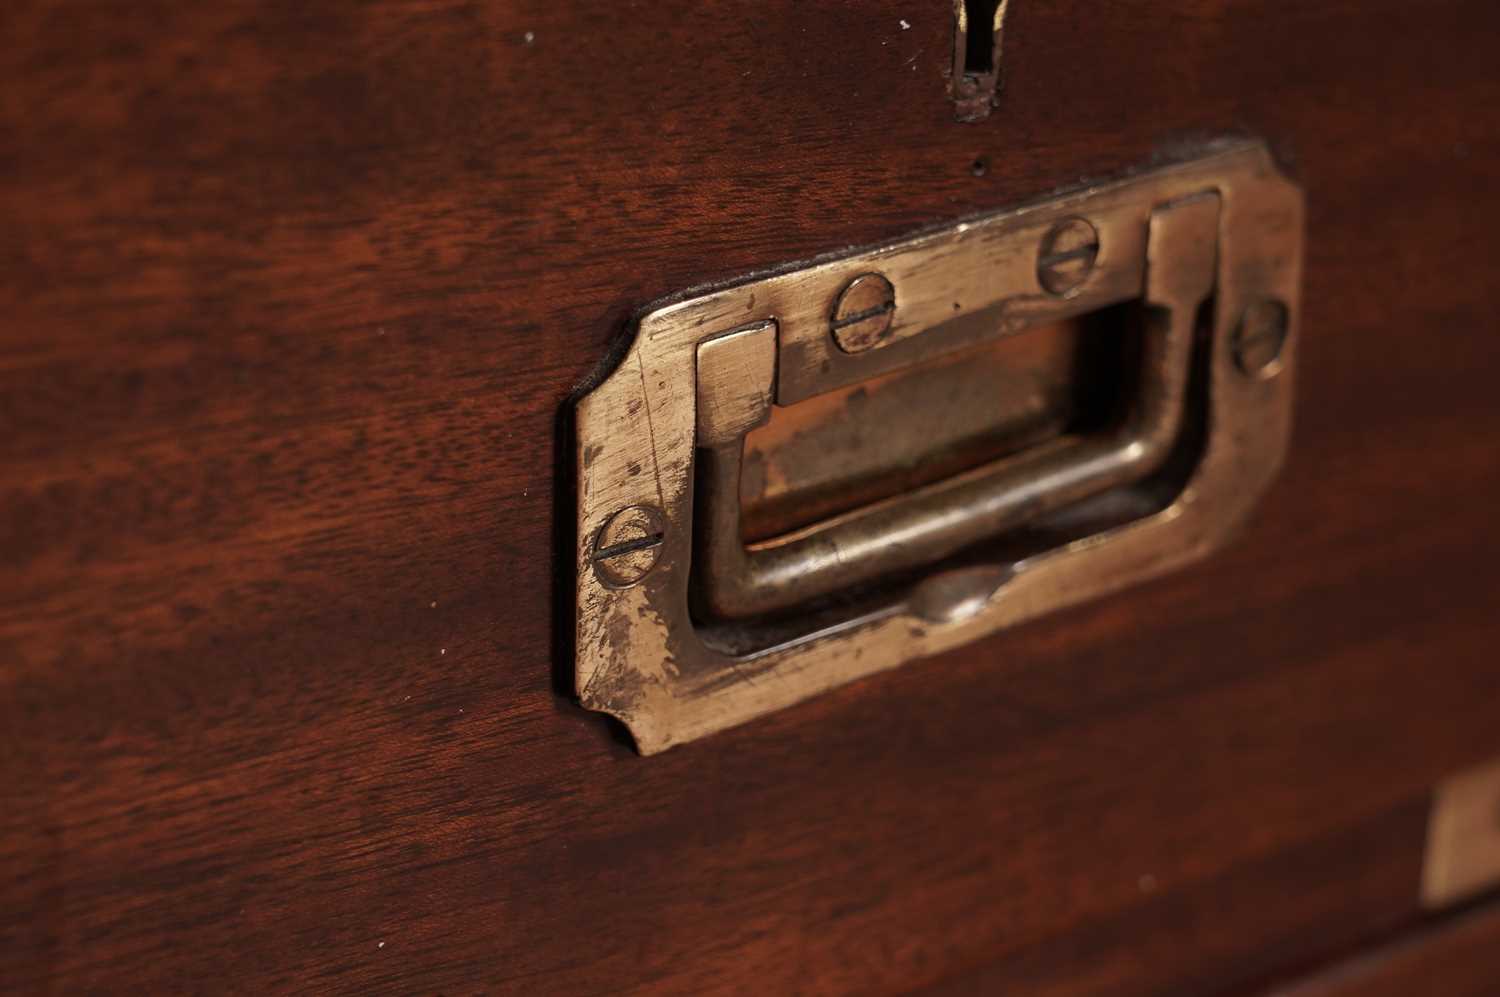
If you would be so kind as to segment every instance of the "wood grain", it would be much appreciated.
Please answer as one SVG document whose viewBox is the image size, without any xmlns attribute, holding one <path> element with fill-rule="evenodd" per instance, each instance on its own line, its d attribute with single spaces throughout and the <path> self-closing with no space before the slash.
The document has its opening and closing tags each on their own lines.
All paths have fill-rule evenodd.
<svg viewBox="0 0 1500 997">
<path fill-rule="evenodd" d="M 585 3 L 418 0 L 111 4 L 12 0 L 0 21 L 0 562 L 0 977 L 15 991 L 657 992 L 893 992 L 929 986 L 1056 994 L 1196 993 L 1231 988 L 1397 928 L 1415 916 L 1424 793 L 1443 774 L 1500 753 L 1500 536 L 1494 526 L 1500 311 L 1493 292 L 1500 8 L 1486 0 L 1013 4 L 1006 27 L 1006 93 L 983 125 L 955 124 L 943 74 L 951 59 L 949 0 Z M 842 691 L 686 749 L 646 761 L 560 693 L 555 587 L 569 560 L 557 527 L 558 414 L 640 307 L 663 294 L 1018 202 L 1213 134 L 1264 134 L 1308 187 L 1310 214 L 1298 424 L 1284 477 L 1241 542 L 1198 569 Z"/>
<path fill-rule="evenodd" d="M 1275 990 L 1271 997 L 1405 997 L 1412 994 L 1440 994 L 1444 997 L 1489 997 L 1500 988 L 1500 909 L 1492 904 L 1434 924 L 1390 944 L 1332 966 L 1297 984 Z"/>
</svg>

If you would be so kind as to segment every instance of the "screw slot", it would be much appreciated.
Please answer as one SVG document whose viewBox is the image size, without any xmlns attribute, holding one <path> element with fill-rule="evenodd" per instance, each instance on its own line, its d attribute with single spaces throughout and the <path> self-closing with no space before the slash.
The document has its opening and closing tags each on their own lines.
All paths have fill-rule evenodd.
<svg viewBox="0 0 1500 997">
<path fill-rule="evenodd" d="M 1082 218 L 1071 218 L 1054 225 L 1043 238 L 1039 248 L 1037 274 L 1040 286 L 1049 293 L 1061 297 L 1071 295 L 1081 288 L 1094 268 L 1097 261 L 1100 245 L 1098 233 L 1092 224 Z"/>
<path fill-rule="evenodd" d="M 1290 316 L 1287 306 L 1277 299 L 1263 298 L 1247 307 L 1233 336 L 1232 351 L 1237 367 L 1246 375 L 1263 379 L 1273 377 L 1280 369 L 1280 359 L 1288 336 Z"/>
<path fill-rule="evenodd" d="M 605 584 L 617 588 L 629 587 L 641 581 L 656 566 L 665 534 L 664 522 L 659 511 L 648 506 L 631 506 L 614 513 L 596 533 L 592 556 L 595 572 Z"/>
<path fill-rule="evenodd" d="M 846 285 L 837 298 L 830 321 L 830 329 L 836 343 L 843 352 L 852 354 L 862 352 L 883 344 L 892 326 L 895 308 L 895 290 L 889 279 L 878 273 L 867 273 L 856 277 Z"/>
</svg>

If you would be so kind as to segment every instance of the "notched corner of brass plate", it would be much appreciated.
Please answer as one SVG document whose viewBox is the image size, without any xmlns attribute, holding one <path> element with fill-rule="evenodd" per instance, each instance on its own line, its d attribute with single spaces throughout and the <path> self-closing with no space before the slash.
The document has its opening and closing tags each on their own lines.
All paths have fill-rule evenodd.
<svg viewBox="0 0 1500 997">
<path fill-rule="evenodd" d="M 727 728 L 848 682 L 1158 575 L 1212 551 L 1247 514 L 1280 467 L 1289 435 L 1299 307 L 1303 200 L 1259 142 L 1219 146 L 1202 157 L 664 305 L 646 313 L 620 366 L 577 404 L 576 688 L 584 705 L 620 718 L 647 754 Z"/>
</svg>

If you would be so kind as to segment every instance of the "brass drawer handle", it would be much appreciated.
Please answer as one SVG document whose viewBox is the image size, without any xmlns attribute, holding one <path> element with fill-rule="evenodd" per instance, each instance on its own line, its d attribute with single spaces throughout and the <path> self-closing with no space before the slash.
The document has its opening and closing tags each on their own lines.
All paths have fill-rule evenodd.
<svg viewBox="0 0 1500 997">
<path fill-rule="evenodd" d="M 1218 196 L 1210 193 L 1152 212 L 1142 259 L 1111 260 L 1111 264 L 1145 275 L 1145 381 L 1131 417 L 1118 429 L 1096 439 L 1061 438 L 927 486 L 908 497 L 893 498 L 773 540 L 747 546 L 741 540 L 739 499 L 744 433 L 716 433 L 699 422 L 698 448 L 707 473 L 700 476 L 696 501 L 708 518 L 696 554 L 706 562 L 699 591 L 705 607 L 722 618 L 745 618 L 785 609 L 880 576 L 936 562 L 968 545 L 1115 486 L 1145 478 L 1162 467 L 1178 438 L 1182 422 L 1195 315 L 1213 285 L 1213 247 L 1217 234 Z M 699 412 L 715 410 L 723 390 L 743 391 L 744 350 L 775 350 L 771 330 L 759 327 L 699 346 L 697 387 Z M 770 384 L 765 385 L 757 409 L 738 421 L 745 430 L 763 424 L 770 415 Z M 1171 269 L 1143 265 L 1151 257 L 1174 260 Z"/>
<path fill-rule="evenodd" d="M 576 405 L 578 561 L 574 671 L 582 703 L 623 719 L 645 754 L 733 725 L 858 677 L 973 640 L 1038 614 L 1116 590 L 1202 556 L 1224 542 L 1277 472 L 1288 437 L 1301 258 L 1302 198 L 1257 143 L 1237 143 L 1177 165 L 681 300 L 647 311 L 621 364 Z M 866 433 L 850 413 L 872 412 Z M 911 420 L 911 431 L 879 431 Z"/>
</svg>

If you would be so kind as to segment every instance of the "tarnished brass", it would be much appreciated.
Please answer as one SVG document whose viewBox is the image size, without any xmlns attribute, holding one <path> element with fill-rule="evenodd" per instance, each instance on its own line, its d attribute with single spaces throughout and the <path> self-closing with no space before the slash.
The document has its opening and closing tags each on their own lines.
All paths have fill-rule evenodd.
<svg viewBox="0 0 1500 997">
<path fill-rule="evenodd" d="M 1146 346 L 1145 376 L 1135 412 L 1118 431 L 1093 438 L 1061 438 L 889 500 L 826 521 L 800 531 L 747 547 L 741 540 L 739 505 L 742 439 L 699 440 L 703 465 L 697 502 L 706 517 L 704 538 L 696 552 L 706 562 L 698 591 L 703 606 L 715 617 L 730 619 L 752 617 L 805 604 L 810 600 L 896 572 L 935 562 L 971 544 L 1112 487 L 1147 477 L 1162 467 L 1177 440 L 1182 422 L 1196 311 L 1212 289 L 1219 204 L 1217 194 L 1207 193 L 1181 204 L 1150 211 L 1145 259 L 1169 259 L 1174 266 L 1145 268 Z M 711 381 L 703 376 L 702 351 L 700 347 L 699 408 L 712 408 L 720 392 L 745 390 L 737 380 Z M 770 386 L 766 385 L 764 406 L 752 426 L 768 419 Z M 1132 272 L 1141 273 L 1141 261 L 1130 261 Z"/>
<path fill-rule="evenodd" d="M 1057 607 L 1100 595 L 1201 557 L 1225 540 L 1278 470 L 1289 430 L 1301 255 L 1302 198 L 1257 143 L 1221 146 L 1203 158 L 661 306 L 648 312 L 619 368 L 578 403 L 577 689 L 584 704 L 621 718 L 647 754 L 769 712 L 845 682 L 973 639 Z M 940 407 L 945 384 L 973 384 L 980 370 L 994 370 L 998 400 L 935 431 L 901 409 Z M 1076 356 L 1083 343 L 1107 345 L 1106 383 L 1086 382 Z M 1119 397 L 1085 419 L 1074 402 Z"/>
<path fill-rule="evenodd" d="M 1078 320 L 1050 324 L 928 360 L 788 406 L 772 406 L 768 420 L 745 435 L 740 483 L 741 529 L 746 542 L 767 540 L 943 479 L 1058 436 L 1108 400 L 1088 391 L 1088 371 L 1108 367 L 1118 349 Z"/>
<path fill-rule="evenodd" d="M 1439 907 L 1464 900 L 1486 889 L 1500 886 L 1500 758 L 1455 774 L 1439 784 L 1434 792 L 1429 822 L 1422 886 L 1422 900 L 1427 907 Z"/>
</svg>

